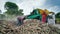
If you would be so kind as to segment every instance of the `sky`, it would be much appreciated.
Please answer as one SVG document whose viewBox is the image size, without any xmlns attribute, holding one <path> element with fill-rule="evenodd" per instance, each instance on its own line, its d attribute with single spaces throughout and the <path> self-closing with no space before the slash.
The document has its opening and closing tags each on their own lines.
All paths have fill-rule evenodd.
<svg viewBox="0 0 60 34">
<path fill-rule="evenodd" d="M 8 1 L 16 3 L 18 5 L 19 9 L 23 9 L 24 16 L 25 15 L 31 14 L 29 13 L 33 11 L 33 9 L 37 8 L 44 9 L 48 9 L 50 11 L 56 12 L 54 13 L 60 12 L 60 0 L 0 0 L 0 10 L 3 12 L 5 12 L 4 6 L 5 2 L 9 2 Z"/>
</svg>

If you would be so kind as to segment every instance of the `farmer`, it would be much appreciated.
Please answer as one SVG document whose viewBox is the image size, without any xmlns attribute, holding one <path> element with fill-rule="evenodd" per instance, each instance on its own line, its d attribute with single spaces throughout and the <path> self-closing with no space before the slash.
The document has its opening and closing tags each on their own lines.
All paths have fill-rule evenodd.
<svg viewBox="0 0 60 34">
<path fill-rule="evenodd" d="M 42 23 L 46 23 L 46 19 L 47 15 L 45 12 L 43 12 L 42 17 Z"/>
<path fill-rule="evenodd" d="M 23 24 L 24 16 L 20 16 L 16 19 L 18 20 L 18 24 L 17 25 L 19 26 Z"/>
<path fill-rule="evenodd" d="M 49 14 L 48 20 L 48 24 L 52 24 L 55 25 L 55 15 L 52 11 L 51 14 Z"/>
</svg>

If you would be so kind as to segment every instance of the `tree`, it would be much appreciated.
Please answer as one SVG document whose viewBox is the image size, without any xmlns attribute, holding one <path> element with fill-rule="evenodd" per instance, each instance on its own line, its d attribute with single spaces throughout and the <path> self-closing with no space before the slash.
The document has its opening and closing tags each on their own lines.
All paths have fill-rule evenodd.
<svg viewBox="0 0 60 34">
<path fill-rule="evenodd" d="M 3 14 L 0 14 L 0 20 L 6 19 L 4 18 L 7 17 Z"/>
<path fill-rule="evenodd" d="M 0 15 L 2 13 L 1 9 L 0 11 Z"/>
<path fill-rule="evenodd" d="M 24 9 L 20 9 L 18 12 L 18 15 L 24 15 L 23 10 Z"/>
<path fill-rule="evenodd" d="M 56 15 L 56 18 L 60 18 L 60 12 L 59 11 Z"/>
<path fill-rule="evenodd" d="M 19 9 L 17 5 L 14 3 L 10 2 L 6 2 L 4 6 L 4 7 L 7 11 L 4 13 L 11 15 L 18 15 L 23 13 L 18 11 L 20 10 L 17 9 Z"/>
<path fill-rule="evenodd" d="M 18 6 L 14 3 L 10 2 L 6 2 L 4 8 L 8 10 L 16 10 L 14 9 L 18 10 Z"/>
</svg>

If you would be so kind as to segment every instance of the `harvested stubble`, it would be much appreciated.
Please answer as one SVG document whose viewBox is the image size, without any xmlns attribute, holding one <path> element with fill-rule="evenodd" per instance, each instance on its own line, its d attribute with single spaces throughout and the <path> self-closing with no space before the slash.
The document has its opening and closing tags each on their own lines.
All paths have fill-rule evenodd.
<svg viewBox="0 0 60 34">
<path fill-rule="evenodd" d="M 5 22 L 8 24 L 5 24 L 1 23 L 0 25 L 1 29 L 0 27 L 0 33 L 3 34 L 60 34 L 60 29 L 57 28 L 51 25 L 49 25 L 45 23 L 46 24 L 40 24 L 42 23 L 38 20 L 34 19 L 27 19 L 29 20 L 25 20 L 23 25 L 22 25 L 18 27 L 14 27 L 16 26 L 10 23 Z M 10 25 L 9 26 L 9 24 L 10 24 Z"/>
</svg>

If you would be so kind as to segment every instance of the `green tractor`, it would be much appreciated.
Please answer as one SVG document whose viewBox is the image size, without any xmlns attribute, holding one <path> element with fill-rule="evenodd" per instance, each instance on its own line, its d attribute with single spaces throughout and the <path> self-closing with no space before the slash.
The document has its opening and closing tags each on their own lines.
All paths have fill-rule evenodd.
<svg viewBox="0 0 60 34">
<path fill-rule="evenodd" d="M 41 20 L 42 18 L 42 16 L 38 10 L 39 9 L 34 9 L 36 10 L 32 10 L 34 11 L 29 14 L 31 15 L 29 15 L 24 19 L 36 19 Z"/>
</svg>

